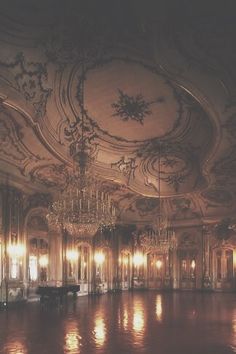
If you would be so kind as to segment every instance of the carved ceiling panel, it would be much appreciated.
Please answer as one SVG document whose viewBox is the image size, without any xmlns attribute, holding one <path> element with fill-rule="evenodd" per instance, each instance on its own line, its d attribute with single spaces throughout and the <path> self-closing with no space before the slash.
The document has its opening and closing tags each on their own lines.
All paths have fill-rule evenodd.
<svg viewBox="0 0 236 354">
<path fill-rule="evenodd" d="M 146 4 L 127 7 L 107 5 L 106 12 L 110 15 L 104 17 L 104 8 L 95 4 L 91 8 L 70 3 L 65 14 L 60 6 L 52 11 L 47 5 L 38 3 L 36 7 L 23 4 L 11 8 L 5 4 L 0 6 L 0 160 L 1 164 L 0 175 L 8 173 L 17 176 L 40 191 L 54 193 L 63 186 L 72 170 L 72 162 L 69 156 L 71 130 L 77 142 L 81 137 L 82 86 L 84 85 L 84 99 L 86 138 L 90 144 L 92 153 L 95 158 L 94 170 L 104 183 L 102 188 L 108 189 L 112 194 L 118 209 L 120 222 L 148 222 L 157 216 L 159 208 L 158 196 L 161 191 L 162 202 L 161 207 L 175 220 L 202 218 L 222 213 L 234 212 L 236 205 L 236 152 L 235 148 L 236 124 L 236 83 L 234 37 L 235 23 L 225 20 L 226 12 L 217 14 L 213 20 L 207 15 L 184 13 L 174 5 L 163 17 L 161 10 L 153 17 L 153 7 Z"/>
</svg>

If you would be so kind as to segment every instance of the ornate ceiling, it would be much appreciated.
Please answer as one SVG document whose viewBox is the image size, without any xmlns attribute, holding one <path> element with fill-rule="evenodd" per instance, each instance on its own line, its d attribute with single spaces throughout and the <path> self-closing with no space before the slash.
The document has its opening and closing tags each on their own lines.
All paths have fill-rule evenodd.
<svg viewBox="0 0 236 354">
<path fill-rule="evenodd" d="M 0 162 L 0 176 L 2 183 L 16 184 L 30 194 L 39 192 L 55 194 L 71 172 L 72 162 L 69 156 L 69 141 L 66 131 L 71 123 L 78 121 L 74 134 L 80 134 L 81 96 L 81 85 L 84 78 L 84 95 L 86 134 L 91 144 L 95 160 L 93 168 L 103 181 L 103 187 L 112 193 L 119 212 L 119 221 L 127 223 L 147 223 L 154 219 L 159 207 L 158 196 L 158 173 L 160 164 L 161 194 L 165 210 L 176 223 L 210 220 L 224 216 L 234 215 L 236 204 L 236 97 L 235 44 L 236 27 L 230 8 L 218 9 L 203 8 L 186 5 L 182 8 L 156 2 L 152 5 L 143 5 L 129 0 L 125 5 L 104 3 L 83 5 L 77 2 L 52 7 L 48 4 L 17 3 L 13 6 L 0 5 Z"/>
</svg>

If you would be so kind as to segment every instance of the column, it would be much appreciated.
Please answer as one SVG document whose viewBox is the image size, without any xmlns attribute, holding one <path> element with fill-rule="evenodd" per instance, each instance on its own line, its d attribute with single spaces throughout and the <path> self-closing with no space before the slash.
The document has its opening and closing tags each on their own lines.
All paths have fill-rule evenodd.
<svg viewBox="0 0 236 354">
<path fill-rule="evenodd" d="M 211 229 L 209 225 L 203 225 L 202 233 L 203 247 L 202 259 L 203 265 L 203 282 L 202 280 L 203 285 L 203 289 L 208 290 L 206 289 L 211 289 L 212 285 L 212 283 L 210 277 L 210 241 Z"/>
</svg>

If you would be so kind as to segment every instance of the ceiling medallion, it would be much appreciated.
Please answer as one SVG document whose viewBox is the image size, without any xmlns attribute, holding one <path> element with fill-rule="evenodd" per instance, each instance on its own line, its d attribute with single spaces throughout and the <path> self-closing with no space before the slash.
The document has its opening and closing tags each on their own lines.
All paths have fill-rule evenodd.
<svg viewBox="0 0 236 354">
<path fill-rule="evenodd" d="M 150 106 L 155 103 L 162 103 L 164 100 L 163 96 L 154 101 L 149 101 L 151 102 L 145 101 L 145 100 L 142 94 L 139 94 L 135 96 L 130 96 L 122 91 L 121 89 L 118 89 L 119 96 L 117 102 L 112 103 L 111 105 L 114 110 L 114 114 L 112 116 L 116 116 L 121 118 L 123 121 L 127 121 L 130 119 L 135 121 L 143 125 L 144 121 L 144 118 L 152 113 L 151 109 L 150 111 Z"/>
<path fill-rule="evenodd" d="M 76 237 L 90 237 L 94 236 L 98 229 L 105 228 L 113 228 L 116 219 L 115 212 L 115 208 L 109 194 L 101 188 L 102 183 L 96 178 L 92 172 L 92 163 L 93 161 L 91 141 L 94 137 L 86 137 L 87 132 L 84 121 L 84 107 L 82 104 L 81 117 L 77 117 L 75 122 L 71 123 L 65 130 L 65 138 L 70 142 L 69 151 L 74 164 L 73 174 L 67 176 L 66 186 L 58 196 L 57 200 L 52 203 L 50 210 L 47 216 L 49 223 L 60 229 L 65 230 Z M 84 88 L 82 83 L 81 93 L 82 95 L 82 102 L 84 102 Z"/>
</svg>

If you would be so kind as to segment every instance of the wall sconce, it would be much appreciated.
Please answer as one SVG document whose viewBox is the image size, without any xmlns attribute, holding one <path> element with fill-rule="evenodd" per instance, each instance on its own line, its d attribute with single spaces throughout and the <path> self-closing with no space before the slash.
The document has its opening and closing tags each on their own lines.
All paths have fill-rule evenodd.
<svg viewBox="0 0 236 354">
<path fill-rule="evenodd" d="M 138 252 L 134 254 L 133 259 L 133 264 L 136 266 L 140 266 L 144 264 L 144 257 L 142 253 Z"/>
<path fill-rule="evenodd" d="M 156 262 L 156 266 L 158 270 L 160 270 L 162 266 L 162 261 L 161 260 L 157 260 Z"/>
<path fill-rule="evenodd" d="M 7 248 L 7 253 L 8 251 L 9 256 L 19 258 L 17 257 L 22 257 L 25 253 L 25 246 L 23 244 L 17 243 L 19 244 L 9 244 Z"/>
<path fill-rule="evenodd" d="M 77 261 L 79 256 L 79 252 L 76 250 L 67 250 L 66 255 L 67 262 L 68 261 L 74 262 Z"/>
<path fill-rule="evenodd" d="M 102 265 L 104 263 L 105 259 L 105 255 L 101 252 L 97 252 L 94 254 L 94 258 L 95 262 L 99 265 Z"/>
<path fill-rule="evenodd" d="M 39 257 L 39 263 L 40 267 L 45 268 L 47 267 L 49 262 L 48 260 L 48 256 L 47 255 L 43 255 Z"/>
<path fill-rule="evenodd" d="M 194 270 L 196 266 L 196 264 L 195 260 L 192 260 L 191 263 L 190 267 Z"/>
</svg>

